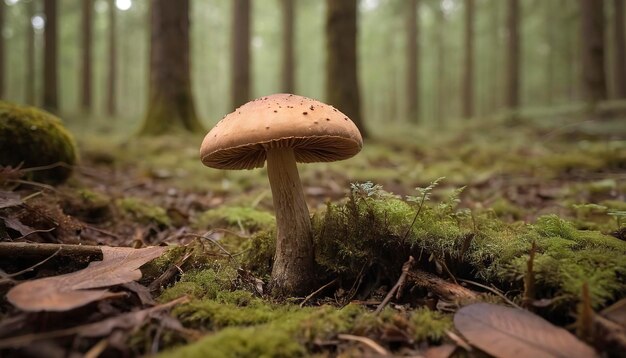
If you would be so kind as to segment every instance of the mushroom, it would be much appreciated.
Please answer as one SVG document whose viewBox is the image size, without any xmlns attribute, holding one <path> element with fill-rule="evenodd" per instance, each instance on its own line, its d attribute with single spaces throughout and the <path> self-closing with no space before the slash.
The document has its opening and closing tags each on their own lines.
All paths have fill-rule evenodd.
<svg viewBox="0 0 626 358">
<path fill-rule="evenodd" d="M 350 158 L 362 149 L 362 137 L 355 124 L 346 116 L 334 107 L 309 98 L 290 94 L 274 94 L 248 102 L 227 115 L 210 130 L 203 140 L 200 153 L 203 164 L 216 169 L 246 169 L 261 168 L 267 160 L 267 171 L 272 193 L 277 225 L 276 250 L 270 285 L 273 295 L 280 296 L 305 294 L 315 283 L 314 254 L 310 218 L 298 172 L 296 163 L 329 162 Z"/>
</svg>

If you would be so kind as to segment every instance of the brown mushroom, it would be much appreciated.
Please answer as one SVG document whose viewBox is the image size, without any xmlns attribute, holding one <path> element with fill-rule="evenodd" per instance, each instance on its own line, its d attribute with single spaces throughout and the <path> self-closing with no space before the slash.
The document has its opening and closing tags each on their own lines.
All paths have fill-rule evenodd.
<svg viewBox="0 0 626 358">
<path fill-rule="evenodd" d="M 327 162 L 347 159 L 358 153 L 362 147 L 362 138 L 355 124 L 342 113 L 331 106 L 309 98 L 290 94 L 275 94 L 248 102 L 223 118 L 204 138 L 200 152 L 202 162 L 207 166 L 219 169 L 246 169 L 261 168 L 267 160 L 267 171 L 272 193 L 277 223 L 276 251 L 271 281 L 272 293 L 278 296 L 305 294 L 315 282 L 314 271 L 314 254 L 310 218 L 298 172 L 296 162 Z"/>
</svg>

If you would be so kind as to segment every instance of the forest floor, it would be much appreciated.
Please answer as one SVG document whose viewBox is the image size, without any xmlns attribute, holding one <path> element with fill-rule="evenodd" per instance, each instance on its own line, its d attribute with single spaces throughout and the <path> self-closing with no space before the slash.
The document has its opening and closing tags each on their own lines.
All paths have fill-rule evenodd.
<svg viewBox="0 0 626 358">
<path fill-rule="evenodd" d="M 505 356 L 511 347 L 533 352 L 568 352 L 584 342 L 615 357 L 626 348 L 626 161 L 626 128 L 623 120 L 572 122 L 566 118 L 553 118 L 549 121 L 481 121 L 443 129 L 392 125 L 365 141 L 363 151 L 345 162 L 298 165 L 312 217 L 319 280 L 310 296 L 275 300 L 266 291 L 273 255 L 274 222 L 271 195 L 265 169 L 246 171 L 220 171 L 204 167 L 197 158 L 202 137 L 184 134 L 153 138 L 128 138 L 114 130 L 107 134 L 70 126 L 79 144 L 81 161 L 68 182 L 56 188 L 31 182 L 19 172 L 1 172 L 0 241 L 10 243 L 48 243 L 54 246 L 0 253 L 0 356 L 64 357 L 77 352 L 91 357 L 161 353 L 165 356 L 259 357 L 396 355 L 442 357 L 458 354 Z M 104 253 L 105 271 L 88 271 L 69 289 L 71 299 L 43 301 L 52 312 L 28 312 L 11 303 L 31 301 L 6 294 L 20 282 L 84 270 L 89 262 L 104 259 L 92 245 L 141 248 L 167 245 L 167 252 L 146 252 L 137 261 L 116 259 L 115 251 Z M 143 277 L 136 282 L 116 284 L 114 265 L 129 272 L 156 256 L 161 257 L 142 266 Z M 509 332 L 502 347 L 487 344 L 475 331 L 502 333 L 503 324 Z M 104 297 L 83 305 L 67 303 L 94 287 Z M 563 331 L 554 327 L 563 327 L 579 337 L 565 347 L 557 346 Z M 527 315 L 510 324 L 518 311 L 497 311 L 503 307 L 524 307 Z M 40 287 L 41 297 L 46 296 L 57 282 Z M 60 244 L 81 245 L 79 250 L 58 249 Z M 529 334 L 545 335 L 546 341 L 528 338 Z M 491 317 L 484 321 L 469 319 L 476 316 Z M 537 323 L 535 313 L 548 321 Z M 467 305 L 477 302 L 491 303 L 485 306 Z M 477 312 L 459 310 L 473 306 Z"/>
</svg>

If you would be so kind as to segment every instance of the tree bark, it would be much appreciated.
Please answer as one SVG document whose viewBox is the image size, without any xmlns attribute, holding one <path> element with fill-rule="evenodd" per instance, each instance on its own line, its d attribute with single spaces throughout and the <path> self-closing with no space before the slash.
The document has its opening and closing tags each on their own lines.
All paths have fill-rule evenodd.
<svg viewBox="0 0 626 358">
<path fill-rule="evenodd" d="M 307 294 L 315 284 L 314 269 L 314 251 L 309 213 L 298 173 L 294 151 L 290 148 L 276 148 L 267 150 L 267 170 L 271 188 L 277 224 L 277 235 L 275 259 L 272 271 L 272 294 L 276 296 L 290 296 Z"/>
<path fill-rule="evenodd" d="M 58 69 L 57 63 L 58 59 L 57 46 L 57 0 L 44 0 L 44 13 L 46 18 L 44 36 L 44 71 L 43 108 L 55 113 L 58 109 Z"/>
<path fill-rule="evenodd" d="M 295 56 L 294 41 L 295 21 L 294 0 L 282 0 L 283 24 L 283 55 L 282 59 L 283 63 L 282 82 L 282 91 L 286 93 L 293 93 L 295 90 Z"/>
<path fill-rule="evenodd" d="M 233 0 L 233 7 L 232 36 L 231 44 L 232 48 L 232 108 L 236 108 L 249 101 L 251 85 L 250 68 L 251 57 L 250 50 L 250 36 L 251 31 L 250 14 L 250 0 Z"/>
<path fill-rule="evenodd" d="M 5 45 L 4 36 L 0 36 L 0 99 L 3 99 L 5 94 L 5 80 L 6 82 L 5 75 Z M 5 10 L 6 5 L 3 1 L 0 5 L 0 32 L 4 29 Z"/>
<path fill-rule="evenodd" d="M 196 115 L 191 87 L 189 30 L 190 26 L 189 13 L 189 0 L 152 0 L 151 5 L 151 35 L 149 91 L 147 113 L 140 134 L 151 135 L 157 135 L 167 133 L 174 129 L 181 129 L 192 132 L 204 130 Z"/>
<path fill-rule="evenodd" d="M 474 0 L 466 0 L 465 3 L 466 7 L 465 12 L 464 55 L 465 53 L 464 64 L 462 103 L 463 118 L 470 118 L 474 116 L 474 30 L 475 4 Z"/>
<path fill-rule="evenodd" d="M 613 22 L 614 26 L 614 62 L 615 90 L 615 97 L 619 99 L 626 99 L 626 53 L 625 24 L 624 26 L 625 18 L 625 13 L 624 0 L 613 0 L 615 18 Z"/>
<path fill-rule="evenodd" d="M 357 39 L 357 0 L 326 0 L 326 46 L 327 50 L 326 57 L 326 93 L 327 101 L 345 113 L 358 127 L 363 137 L 368 136 L 362 116 L 358 78 Z"/>
<path fill-rule="evenodd" d="M 492 8 L 491 11 L 490 23 L 491 27 L 490 50 L 491 55 L 489 61 L 488 73 L 491 73 L 489 96 L 490 100 L 488 105 L 490 110 L 494 112 L 498 110 L 501 104 L 501 92 L 500 88 L 502 81 L 500 62 L 500 47 L 501 43 L 500 36 L 501 23 L 500 8 L 501 1 L 495 1 L 490 4 Z"/>
<path fill-rule="evenodd" d="M 116 27 L 116 10 L 115 0 L 108 0 L 108 43 L 109 47 L 108 56 L 108 73 L 107 84 L 106 107 L 106 113 L 110 116 L 115 116 L 117 107 L 116 100 L 116 90 L 117 68 L 117 50 Z"/>
<path fill-rule="evenodd" d="M 419 119 L 420 96 L 419 85 L 420 80 L 419 71 L 419 11 L 419 0 L 408 0 L 406 12 L 406 73 L 407 117 L 410 122 L 417 123 Z"/>
<path fill-rule="evenodd" d="M 507 19 L 507 30 L 508 40 L 506 56 L 506 94 L 505 103 L 507 108 L 511 110 L 517 109 L 520 104 L 520 36 L 519 27 L 519 0 L 508 0 Z"/>
<path fill-rule="evenodd" d="M 445 40 L 444 34 L 445 30 L 445 15 L 440 3 L 438 1 L 435 5 L 435 33 L 436 59 L 436 75 L 434 78 L 435 82 L 433 87 L 436 91 L 435 120 L 439 126 L 443 125 L 446 114 L 446 108 L 445 101 L 447 97 L 446 94 L 446 81 Z"/>
<path fill-rule="evenodd" d="M 32 23 L 32 19 L 35 14 L 35 1 L 25 2 L 27 16 L 27 20 L 25 32 L 26 36 L 25 70 L 25 102 L 33 106 L 37 105 L 35 89 L 35 83 L 36 79 L 35 74 L 36 69 L 35 62 L 35 32 Z"/>
<path fill-rule="evenodd" d="M 582 86 L 585 99 L 591 103 L 595 103 L 607 99 L 607 88 L 605 62 L 604 29 L 604 1 L 596 0 L 580 0 L 581 22 L 582 71 Z"/>
<path fill-rule="evenodd" d="M 83 110 L 90 111 L 92 106 L 92 38 L 93 0 L 82 0 L 82 24 L 81 28 L 82 36 L 82 54 L 81 59 L 82 63 L 81 84 L 82 91 L 81 96 L 81 103 Z"/>
</svg>

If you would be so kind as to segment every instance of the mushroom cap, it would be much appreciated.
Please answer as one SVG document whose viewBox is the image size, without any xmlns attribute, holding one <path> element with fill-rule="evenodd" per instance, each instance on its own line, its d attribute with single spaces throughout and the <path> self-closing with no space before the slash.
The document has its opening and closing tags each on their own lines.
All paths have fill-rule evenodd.
<svg viewBox="0 0 626 358">
<path fill-rule="evenodd" d="M 350 158 L 362 149 L 362 137 L 355 124 L 343 113 L 331 106 L 313 99 L 291 94 L 273 94 L 248 102 L 226 116 L 211 129 L 204 139 L 200 150 L 201 160 L 206 166 L 219 169 L 250 169 L 263 167 L 266 157 L 266 150 L 272 148 L 293 148 L 297 162 L 330 162 Z"/>
</svg>

